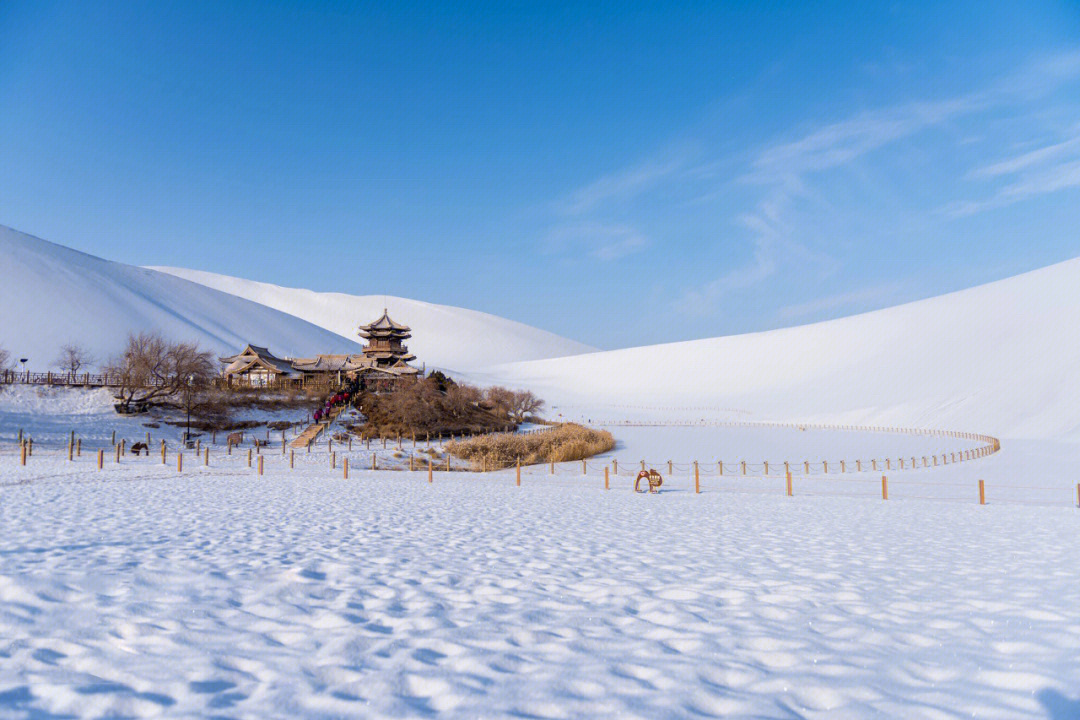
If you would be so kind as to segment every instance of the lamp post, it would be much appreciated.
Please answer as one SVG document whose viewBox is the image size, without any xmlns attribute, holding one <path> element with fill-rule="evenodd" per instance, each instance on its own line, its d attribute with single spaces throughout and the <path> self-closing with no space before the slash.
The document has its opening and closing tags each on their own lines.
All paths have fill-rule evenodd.
<svg viewBox="0 0 1080 720">
<path fill-rule="evenodd" d="M 187 381 L 186 403 L 187 407 L 187 412 L 186 429 L 184 441 L 185 447 L 191 442 L 190 424 L 191 408 L 191 402 L 192 388 L 194 380 L 194 374 L 188 376 Z"/>
</svg>

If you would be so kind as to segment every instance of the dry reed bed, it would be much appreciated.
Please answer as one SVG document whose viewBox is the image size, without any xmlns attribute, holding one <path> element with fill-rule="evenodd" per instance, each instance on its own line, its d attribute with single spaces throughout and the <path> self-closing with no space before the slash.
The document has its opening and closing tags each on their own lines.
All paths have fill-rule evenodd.
<svg viewBox="0 0 1080 720">
<path fill-rule="evenodd" d="M 479 470 L 491 470 L 509 467 L 519 462 L 523 465 L 580 460 L 614 449 L 615 441 L 611 433 L 567 422 L 550 430 L 526 435 L 510 433 L 495 433 L 447 444 L 446 449 L 451 455 L 469 461 L 473 468 Z"/>
</svg>

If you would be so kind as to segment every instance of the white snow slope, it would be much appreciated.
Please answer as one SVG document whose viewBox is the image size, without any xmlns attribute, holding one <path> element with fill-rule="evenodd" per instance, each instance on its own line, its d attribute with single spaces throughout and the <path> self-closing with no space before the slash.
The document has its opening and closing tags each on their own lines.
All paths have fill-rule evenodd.
<svg viewBox="0 0 1080 720">
<path fill-rule="evenodd" d="M 391 296 L 375 295 L 361 296 L 284 287 L 201 271 L 167 267 L 153 267 L 158 270 L 289 313 L 350 339 L 357 339 L 357 325 L 376 320 L 387 306 L 392 318 L 411 327 L 414 335 L 409 344 L 410 350 L 429 366 L 460 371 L 467 371 L 495 364 L 573 355 L 596 351 L 593 347 L 520 323 L 477 311 Z"/>
<path fill-rule="evenodd" d="M 706 417 L 705 407 L 716 409 L 710 416 L 744 420 L 812 421 L 957 428 L 1011 438 L 1080 440 L 1080 258 L 1014 277 L 939 297 L 838 320 L 766 332 L 636 348 L 503 366 L 477 379 L 531 388 L 564 413 L 608 420 L 669 414 L 684 419 Z"/>
<path fill-rule="evenodd" d="M 171 339 L 195 341 L 214 352 L 235 352 L 248 342 L 266 346 L 279 356 L 303 356 L 321 352 L 358 352 L 359 344 L 285 313 L 166 274 L 98 258 L 7 228 L 0 225 L 0 305 L 4 315 L 0 331 L 0 342 L 15 358 L 26 357 L 28 370 L 44 371 L 53 365 L 61 345 L 78 342 L 102 362 L 121 349 L 129 331 L 158 331 Z"/>
</svg>

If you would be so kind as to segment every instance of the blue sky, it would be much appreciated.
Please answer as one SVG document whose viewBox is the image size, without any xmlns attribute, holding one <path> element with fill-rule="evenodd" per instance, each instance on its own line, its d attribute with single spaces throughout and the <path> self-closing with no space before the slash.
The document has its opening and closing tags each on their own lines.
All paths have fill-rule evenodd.
<svg viewBox="0 0 1080 720">
<path fill-rule="evenodd" d="M 320 290 L 399 295 L 493 312 L 607 348 L 758 330 L 831 318 L 960 289 L 1080 255 L 1080 2 L 1060 2 L 656 4 L 276 3 L 25 3 L 0 2 L 0 223 L 91 253 L 131 263 L 184 266 Z"/>
</svg>

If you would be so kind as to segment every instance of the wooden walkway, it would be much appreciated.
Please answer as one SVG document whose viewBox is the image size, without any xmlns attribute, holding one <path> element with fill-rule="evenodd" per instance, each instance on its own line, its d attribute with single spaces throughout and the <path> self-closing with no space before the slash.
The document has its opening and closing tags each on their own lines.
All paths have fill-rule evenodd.
<svg viewBox="0 0 1080 720">
<path fill-rule="evenodd" d="M 322 432 L 326 426 L 322 422 L 312 424 L 303 430 L 289 445 L 294 448 L 305 448 L 315 441 Z"/>
<path fill-rule="evenodd" d="M 330 419 L 327 421 L 321 421 L 308 426 L 289 444 L 294 448 L 306 448 L 317 439 L 320 434 L 325 430 L 329 428 L 340 412 L 342 408 L 333 408 L 330 412 Z"/>
</svg>

